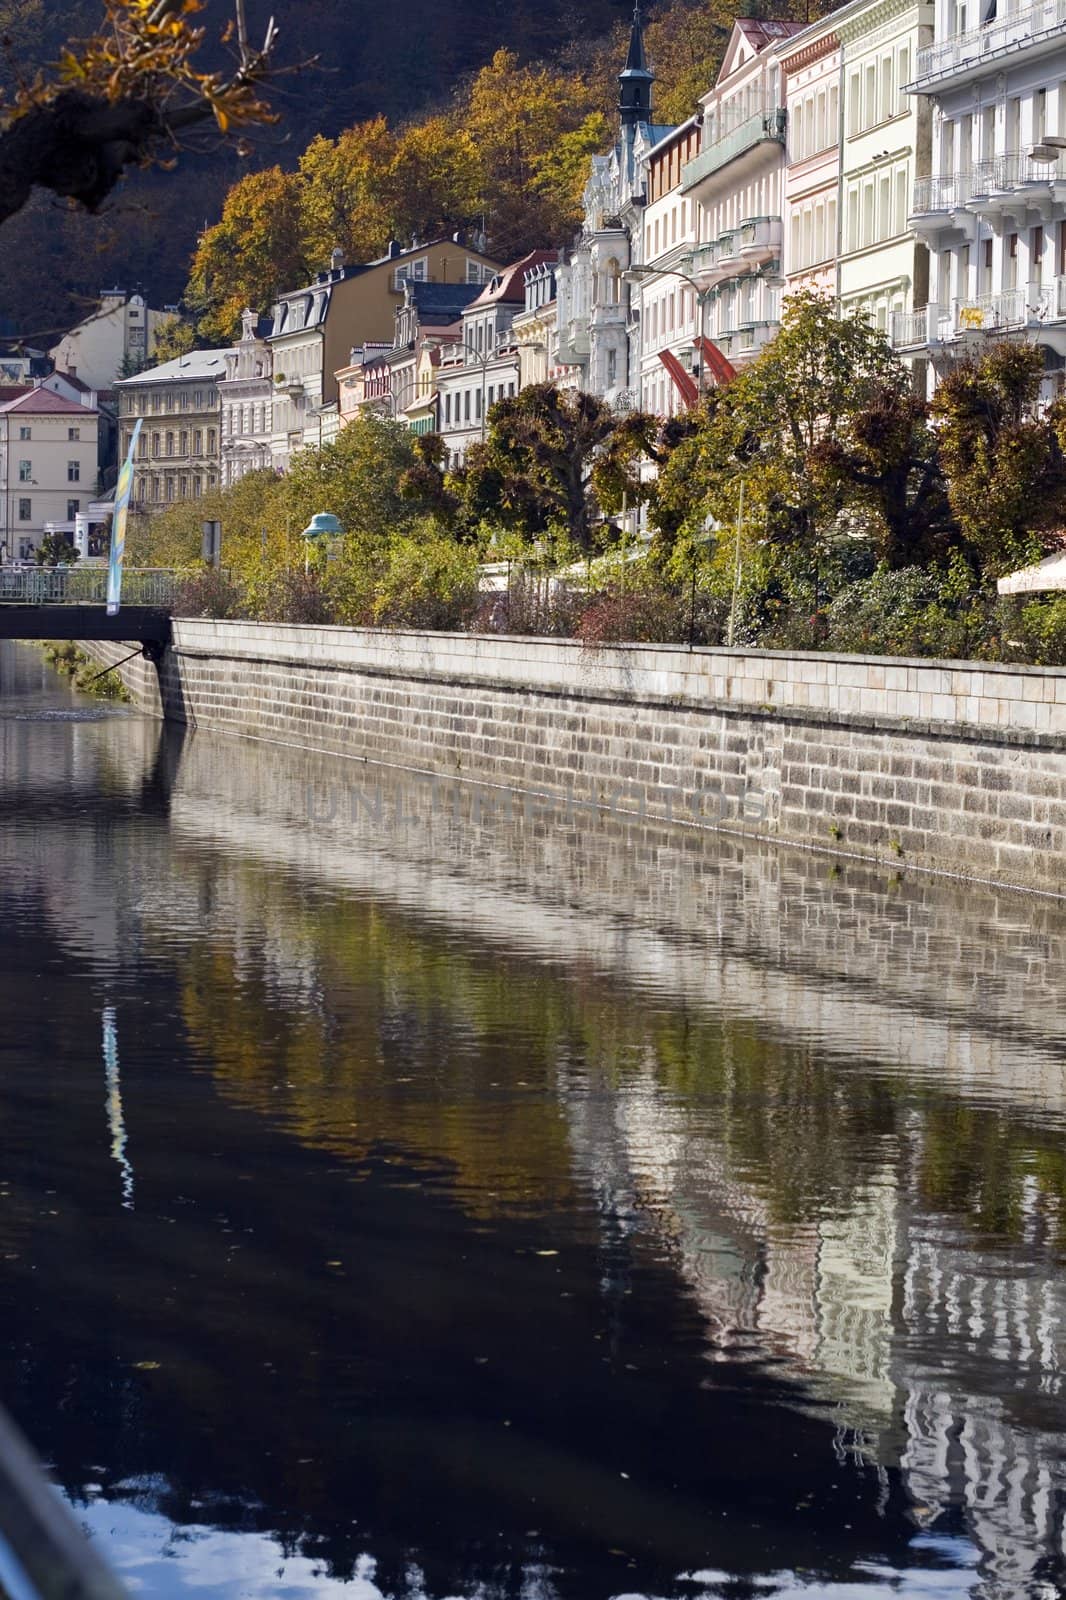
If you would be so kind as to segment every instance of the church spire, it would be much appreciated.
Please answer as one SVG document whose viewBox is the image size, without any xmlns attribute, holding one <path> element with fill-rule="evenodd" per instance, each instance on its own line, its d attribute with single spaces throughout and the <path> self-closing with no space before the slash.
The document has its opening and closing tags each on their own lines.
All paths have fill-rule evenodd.
<svg viewBox="0 0 1066 1600">
<path fill-rule="evenodd" d="M 620 91 L 619 111 L 622 128 L 631 128 L 641 122 L 650 123 L 652 111 L 652 87 L 655 77 L 647 65 L 643 37 L 643 22 L 639 0 L 635 0 L 629 48 L 625 66 L 619 78 Z"/>
</svg>

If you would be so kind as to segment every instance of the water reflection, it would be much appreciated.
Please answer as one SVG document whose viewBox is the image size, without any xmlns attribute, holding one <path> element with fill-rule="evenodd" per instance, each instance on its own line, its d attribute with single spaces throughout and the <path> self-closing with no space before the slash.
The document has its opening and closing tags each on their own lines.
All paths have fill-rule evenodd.
<svg viewBox="0 0 1066 1600">
<path fill-rule="evenodd" d="M 541 812 L 504 821 L 468 790 L 435 794 L 418 780 L 281 749 L 169 734 L 128 713 L 88 714 L 26 652 L 0 646 L 0 983 L 21 1027 L 2 1041 L 1 1388 L 123 1566 L 154 1590 L 280 1593 L 573 1595 L 759 1593 L 1053 1595 L 1064 1579 L 1061 1396 L 1066 1097 L 1062 975 L 1066 910 L 1052 903 L 885 875 L 731 841 Z M 108 1117 L 99 1114 L 101 1031 Z"/>
</svg>

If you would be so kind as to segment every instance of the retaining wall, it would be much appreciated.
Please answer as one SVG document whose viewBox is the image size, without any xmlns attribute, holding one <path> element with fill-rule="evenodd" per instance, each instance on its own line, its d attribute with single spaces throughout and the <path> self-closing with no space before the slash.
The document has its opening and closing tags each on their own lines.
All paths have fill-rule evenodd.
<svg viewBox="0 0 1066 1600">
<path fill-rule="evenodd" d="M 158 679 L 151 665 L 136 659 L 121 671 L 138 705 L 184 723 L 479 783 L 564 798 L 568 808 L 606 804 L 622 812 L 735 829 L 889 862 L 1066 894 L 1066 671 L 930 661 L 634 645 L 586 649 L 574 641 L 179 619 Z M 118 660 L 122 648 L 98 644 L 91 649 L 101 662 Z"/>
</svg>

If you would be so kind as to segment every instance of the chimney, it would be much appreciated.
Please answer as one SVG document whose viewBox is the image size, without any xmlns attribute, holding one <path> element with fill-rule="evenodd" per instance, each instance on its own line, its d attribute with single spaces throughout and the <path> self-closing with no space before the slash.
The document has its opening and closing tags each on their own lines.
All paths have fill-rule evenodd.
<svg viewBox="0 0 1066 1600">
<path fill-rule="evenodd" d="M 387 259 L 394 259 L 403 253 L 401 243 L 394 238 L 389 240 L 386 253 Z"/>
<path fill-rule="evenodd" d="M 338 275 L 342 275 L 344 270 L 345 260 L 343 249 L 338 246 L 333 249 L 331 256 L 331 271 Z"/>
</svg>

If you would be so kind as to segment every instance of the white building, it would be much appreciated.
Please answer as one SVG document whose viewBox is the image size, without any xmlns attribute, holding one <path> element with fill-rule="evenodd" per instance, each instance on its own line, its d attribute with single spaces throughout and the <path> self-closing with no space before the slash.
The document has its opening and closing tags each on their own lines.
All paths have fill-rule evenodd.
<svg viewBox="0 0 1066 1600">
<path fill-rule="evenodd" d="M 1043 144 L 1066 134 L 1066 13 L 1043 5 L 998 10 L 984 0 L 936 0 L 934 37 L 919 48 L 910 80 L 910 99 L 926 117 L 932 107 L 932 157 L 929 172 L 912 185 L 910 225 L 930 249 L 929 289 L 910 314 L 895 317 L 892 332 L 897 348 L 929 356 L 934 369 L 962 349 L 978 349 L 989 339 L 1033 338 L 1043 349 L 1047 376 L 1045 399 L 1062 391 L 1066 348 L 1066 172 L 1060 148 Z"/>
<path fill-rule="evenodd" d="M 803 30 L 781 49 L 780 56 L 784 76 L 787 129 L 783 224 L 785 293 L 807 291 L 837 296 L 841 148 L 840 131 L 840 87 L 841 43 L 835 27 L 836 13 Z"/>
<path fill-rule="evenodd" d="M 630 287 L 631 303 L 640 327 L 639 354 L 640 409 L 666 416 L 688 408 L 698 387 L 700 320 L 703 304 L 691 279 L 694 250 L 698 242 L 698 206 L 680 191 L 681 170 L 697 155 L 700 139 L 699 120 L 694 116 L 660 140 L 645 156 L 646 206 L 643 219 L 642 275 Z"/>
<path fill-rule="evenodd" d="M 461 314 L 458 338 L 442 341 L 440 364 L 437 370 L 438 426 L 453 464 L 461 462 L 469 445 L 485 437 L 488 413 L 495 401 L 516 394 L 519 383 L 519 355 L 512 324 L 526 306 L 526 278 L 528 271 L 557 260 L 555 251 L 534 251 L 495 276 Z"/>
<path fill-rule="evenodd" d="M 906 92 L 917 59 L 932 37 L 933 7 L 924 0 L 861 0 L 842 9 L 832 18 L 841 44 L 842 99 L 841 222 L 842 231 L 838 291 L 842 311 L 864 310 L 878 328 L 888 333 L 895 318 L 926 302 L 928 289 L 927 249 L 909 228 L 908 213 L 915 180 L 928 173 L 930 156 L 929 109 L 922 99 Z"/>
<path fill-rule="evenodd" d="M 635 11 L 627 60 L 620 77 L 619 137 L 608 155 L 592 158 L 590 178 L 584 193 L 584 229 L 572 251 L 562 259 L 557 271 L 558 364 L 572 368 L 574 386 L 625 406 L 635 403 L 640 367 L 640 327 L 631 314 L 630 289 L 624 274 L 642 262 L 646 156 L 672 129 L 652 122 L 652 90 L 654 75 L 647 65 L 639 7 Z"/>
<path fill-rule="evenodd" d="M 736 367 L 756 356 L 776 334 L 780 319 L 783 237 L 783 186 L 787 119 L 779 48 L 803 28 L 797 23 L 741 19 L 735 23 L 715 86 L 702 100 L 702 138 L 699 154 L 681 170 L 681 194 L 698 208 L 699 246 L 693 260 L 693 274 L 702 289 L 710 291 L 706 325 L 711 339 Z"/>
<path fill-rule="evenodd" d="M 221 485 L 226 489 L 252 471 L 268 469 L 271 465 L 273 386 L 271 349 L 264 338 L 270 324 L 246 309 L 242 314 L 242 333 L 238 344 L 225 354 L 225 377 L 219 379 L 221 458 Z"/>
<path fill-rule="evenodd" d="M 143 369 L 154 353 L 156 333 L 161 325 L 172 320 L 174 311 L 160 312 L 149 308 L 143 295 L 118 288 L 102 291 L 98 309 L 67 333 L 49 352 L 57 368 L 74 374 L 95 390 L 110 390 L 123 372 Z"/>
<path fill-rule="evenodd" d="M 50 525 L 70 529 L 86 510 L 97 486 L 97 412 L 39 386 L 0 407 L 0 559 L 30 559 Z"/>
</svg>

